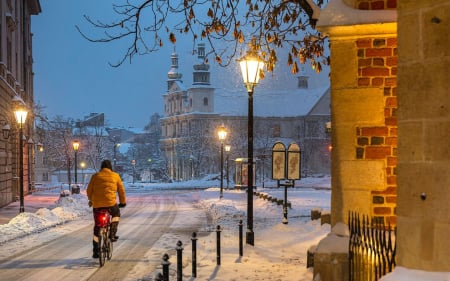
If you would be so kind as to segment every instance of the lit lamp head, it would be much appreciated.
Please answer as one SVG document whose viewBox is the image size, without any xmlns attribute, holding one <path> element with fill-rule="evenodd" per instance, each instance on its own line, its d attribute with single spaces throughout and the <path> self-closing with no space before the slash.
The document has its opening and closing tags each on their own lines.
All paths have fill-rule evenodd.
<svg viewBox="0 0 450 281">
<path fill-rule="evenodd" d="M 21 107 L 14 111 L 15 118 L 17 123 L 18 123 L 19 127 L 19 128 L 23 128 L 24 123 L 25 124 L 28 112 L 27 111 L 27 110 Z"/>
<path fill-rule="evenodd" d="M 224 146 L 226 152 L 230 152 L 231 148 L 231 145 L 228 145 L 228 144 Z"/>
<path fill-rule="evenodd" d="M 218 137 L 220 141 L 222 141 L 226 139 L 227 135 L 227 131 L 225 127 L 223 126 L 225 125 L 221 125 L 219 128 L 217 134 L 218 132 Z"/>
<path fill-rule="evenodd" d="M 248 92 L 253 92 L 254 87 L 259 83 L 260 78 L 263 78 L 264 76 L 263 72 L 264 64 L 263 60 L 259 58 L 256 52 L 250 49 L 244 57 L 238 60 L 240 65 L 244 83 L 246 87 Z"/>
<path fill-rule="evenodd" d="M 76 141 L 72 141 L 74 142 L 72 143 L 74 151 L 78 151 L 79 149 L 80 144 L 78 140 L 74 140 Z"/>
<path fill-rule="evenodd" d="M 82 169 L 84 169 L 86 165 L 85 162 L 81 162 L 80 165 Z"/>
</svg>

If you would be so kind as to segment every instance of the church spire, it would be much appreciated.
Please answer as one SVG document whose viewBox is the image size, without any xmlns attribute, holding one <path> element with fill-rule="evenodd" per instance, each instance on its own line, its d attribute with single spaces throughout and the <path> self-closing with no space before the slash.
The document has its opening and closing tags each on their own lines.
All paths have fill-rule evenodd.
<svg viewBox="0 0 450 281">
<path fill-rule="evenodd" d="M 171 67 L 167 75 L 168 77 L 168 81 L 167 79 L 168 85 L 168 90 L 169 90 L 175 81 L 182 81 L 181 78 L 182 78 L 182 74 L 178 72 L 178 66 L 179 68 L 178 61 L 178 53 L 177 55 L 175 48 L 174 51 L 171 55 Z"/>
</svg>

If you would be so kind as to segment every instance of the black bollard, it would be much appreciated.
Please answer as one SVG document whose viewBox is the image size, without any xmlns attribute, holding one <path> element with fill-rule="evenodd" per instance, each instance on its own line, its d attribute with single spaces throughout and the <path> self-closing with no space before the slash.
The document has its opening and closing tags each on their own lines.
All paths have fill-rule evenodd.
<svg viewBox="0 0 450 281">
<path fill-rule="evenodd" d="M 169 267 L 170 263 L 169 260 L 169 256 L 167 253 L 163 255 L 162 262 L 163 273 L 162 280 L 165 281 L 169 281 Z"/>
<path fill-rule="evenodd" d="M 216 244 L 217 252 L 217 265 L 221 265 L 221 257 L 220 240 L 220 235 L 221 229 L 219 224 L 217 227 L 216 233 L 217 239 L 217 246 Z"/>
<path fill-rule="evenodd" d="M 194 233 L 193 231 L 191 240 L 192 242 L 192 277 L 197 277 L 197 246 L 196 248 L 197 236 L 195 231 Z"/>
<path fill-rule="evenodd" d="M 182 242 L 179 240 L 177 243 L 176 252 L 177 250 L 177 281 L 182 281 L 182 250 L 183 252 Z"/>
<path fill-rule="evenodd" d="M 243 256 L 243 222 L 241 219 L 239 222 L 239 255 L 242 256 Z"/>
</svg>

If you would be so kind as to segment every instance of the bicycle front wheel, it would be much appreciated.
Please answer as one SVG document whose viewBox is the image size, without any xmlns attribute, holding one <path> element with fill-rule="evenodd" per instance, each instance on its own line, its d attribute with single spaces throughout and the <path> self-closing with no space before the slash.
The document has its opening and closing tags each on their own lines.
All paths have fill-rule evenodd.
<svg viewBox="0 0 450 281">
<path fill-rule="evenodd" d="M 107 258 L 109 261 L 112 257 L 113 251 L 113 244 L 110 238 L 108 236 L 106 244 L 107 246 Z"/>
<path fill-rule="evenodd" d="M 107 249 L 108 238 L 106 234 L 106 231 L 102 231 L 100 236 L 99 238 L 99 242 L 100 250 L 99 257 L 100 267 L 102 267 L 105 263 L 105 262 L 107 255 Z"/>
</svg>

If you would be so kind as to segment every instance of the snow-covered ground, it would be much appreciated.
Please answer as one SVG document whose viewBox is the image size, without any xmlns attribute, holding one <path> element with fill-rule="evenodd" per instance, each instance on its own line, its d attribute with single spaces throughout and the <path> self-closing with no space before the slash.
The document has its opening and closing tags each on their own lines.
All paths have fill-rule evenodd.
<svg viewBox="0 0 450 281">
<path fill-rule="evenodd" d="M 307 178 L 296 182 L 296 188 L 288 189 L 288 199 L 292 207 L 288 209 L 288 224 L 283 224 L 282 206 L 254 196 L 254 222 L 255 246 L 245 245 L 247 194 L 241 190 L 224 189 L 224 197 L 219 200 L 219 190 L 217 182 L 207 181 L 199 181 L 165 184 L 126 184 L 127 191 L 129 195 L 151 192 L 165 192 L 171 189 L 194 188 L 189 193 L 197 207 L 206 209 L 212 218 L 212 223 L 198 233 L 197 248 L 197 278 L 192 278 L 191 236 L 183 237 L 183 279 L 201 280 L 313 280 L 312 268 L 306 268 L 306 253 L 309 247 L 315 245 L 330 232 L 330 224 L 321 225 L 320 220 L 310 220 L 311 209 L 319 209 L 325 212 L 330 210 L 330 177 L 320 177 L 318 178 Z M 20 251 L 21 243 L 12 243 L 14 239 L 38 232 L 42 239 L 50 239 L 56 234 L 54 230 L 62 226 L 77 229 L 77 224 L 64 224 L 64 222 L 80 219 L 92 213 L 87 204 L 87 198 L 83 193 L 59 198 L 54 205 L 40 209 L 34 213 L 22 213 L 6 224 L 0 225 L 0 249 L 8 245 L 8 250 L 12 253 Z M 444 273 L 427 273 L 409 270 L 399 267 L 389 279 L 385 277 L 385 281 L 422 280 L 448 281 L 450 274 Z M 161 259 L 164 253 L 169 254 L 171 264 L 170 268 L 171 280 L 176 278 L 176 247 L 179 239 L 169 234 L 153 249 L 160 253 Z M 152 280 L 161 270 L 160 266 L 156 272 L 146 272 L 144 267 L 139 274 L 130 275 L 127 280 Z M 221 265 L 217 267 L 216 240 L 216 228 L 218 224 L 221 229 Z M 267 188 L 263 189 L 259 188 L 258 192 L 267 193 L 279 199 L 283 199 L 285 189 Z M 243 231 L 244 243 L 243 256 L 239 256 L 239 220 L 243 220 Z M 190 220 L 190 211 L 179 214 L 175 222 L 181 225 L 183 220 Z M 61 235 L 71 232 L 65 229 Z M 414 276 L 421 279 L 410 279 Z M 275 186 L 269 183 L 265 186 Z M 181 205 L 177 208 L 185 208 Z"/>
</svg>

